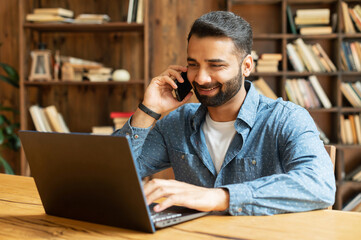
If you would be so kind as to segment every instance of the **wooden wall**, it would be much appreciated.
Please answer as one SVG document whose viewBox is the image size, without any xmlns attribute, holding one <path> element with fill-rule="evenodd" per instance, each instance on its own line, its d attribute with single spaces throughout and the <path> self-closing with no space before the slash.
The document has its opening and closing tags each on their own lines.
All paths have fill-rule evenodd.
<svg viewBox="0 0 361 240">
<path fill-rule="evenodd" d="M 18 0 L 0 0 L 0 62 L 8 64 L 12 66 L 17 69 L 19 68 L 19 54 L 18 31 Z M 19 98 L 18 89 L 15 88 L 1 81 L 0 82 L 0 103 L 5 106 L 10 106 L 18 108 L 19 104 Z M 20 166 L 20 154 L 9 150 L 0 148 L 1 154 L 4 158 L 8 160 L 14 169 L 18 170 Z M 12 114 L 5 114 L 10 118 L 14 117 Z M 0 75 L 5 73 L 0 69 Z M 19 117 L 15 117 L 19 122 Z"/>
<path fill-rule="evenodd" d="M 187 35 L 191 25 L 195 19 L 207 12 L 226 8 L 226 1 L 222 0 L 149 0 L 149 34 L 150 56 L 150 79 L 159 74 L 172 64 L 186 64 L 186 57 Z M 0 61 L 11 65 L 19 70 L 19 53 L 18 30 L 19 26 L 18 13 L 18 0 L 0 0 L 0 41 L 2 45 L 0 48 Z M 100 4 L 100 0 L 40 0 L 43 6 L 49 5 L 53 6 L 57 2 L 60 6 L 75 10 L 75 15 L 79 14 L 76 9 L 80 8 L 79 4 L 85 4 L 89 11 L 93 9 L 97 9 L 97 13 L 108 12 L 113 20 L 120 20 L 125 19 L 127 9 L 119 7 L 119 0 L 113 0 L 107 1 L 107 4 Z M 116 48 L 111 51 L 106 47 L 106 41 L 119 41 L 119 34 L 114 34 L 108 39 L 104 36 L 96 36 L 103 39 L 103 44 L 99 45 L 98 49 L 93 48 L 89 51 L 100 51 L 107 49 L 106 55 L 99 55 L 98 60 L 111 64 L 113 68 L 118 66 L 114 62 L 121 64 L 127 60 L 118 56 L 116 52 L 132 48 L 128 47 L 131 42 L 123 42 L 128 48 L 116 45 Z M 19 107 L 19 97 L 18 90 L 1 82 L 0 83 L 0 102 L 5 105 Z M 72 99 L 75 106 L 85 102 L 77 102 L 77 94 L 82 94 L 83 89 L 75 89 L 66 93 L 61 89 L 55 94 L 43 101 L 45 105 L 52 101 L 56 101 L 60 102 L 60 109 L 63 101 L 69 101 L 69 93 L 73 95 Z M 68 54 L 73 50 L 81 57 L 87 58 L 87 53 L 76 39 L 78 36 L 74 37 L 74 43 L 61 42 L 64 39 L 60 33 L 56 41 L 50 42 L 53 46 L 61 44 Z M 19 165 L 19 154 L 10 153 L 5 153 L 18 174 L 20 172 Z M 107 97 L 109 90 L 100 91 L 96 91 L 95 96 L 91 94 L 90 99 L 99 99 L 99 104 L 102 104 L 101 100 Z M 124 92 L 124 89 L 117 89 L 117 95 L 132 95 L 132 92 Z M 134 105 L 131 100 L 122 105 Z M 78 125 L 84 120 L 79 117 L 79 121 L 74 123 Z M 94 112 L 94 119 L 97 118 L 96 114 L 103 114 L 100 112 Z M 134 69 L 135 72 L 141 76 L 141 72 Z M 42 39 L 48 39 L 45 34 Z M 130 68 L 132 64 L 136 69 L 136 64 L 131 63 Z M 45 90 L 44 94 L 51 94 Z M 133 56 L 129 53 L 129 59 Z M 80 7 L 84 10 L 84 5 Z"/>
</svg>

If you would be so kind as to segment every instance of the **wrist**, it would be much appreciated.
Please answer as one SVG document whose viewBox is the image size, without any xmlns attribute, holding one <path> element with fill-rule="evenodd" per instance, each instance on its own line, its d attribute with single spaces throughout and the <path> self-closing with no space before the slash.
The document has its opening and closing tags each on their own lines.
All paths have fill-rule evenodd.
<svg viewBox="0 0 361 240">
<path fill-rule="evenodd" d="M 159 119 L 161 116 L 161 114 L 154 111 L 150 108 L 141 102 L 138 106 L 139 109 L 148 115 L 156 120 L 160 120 Z"/>
<path fill-rule="evenodd" d="M 228 209 L 229 207 L 229 194 L 228 189 L 222 188 L 216 188 L 215 191 L 216 195 L 218 198 L 217 204 L 216 205 L 214 211 L 224 211 Z"/>
</svg>

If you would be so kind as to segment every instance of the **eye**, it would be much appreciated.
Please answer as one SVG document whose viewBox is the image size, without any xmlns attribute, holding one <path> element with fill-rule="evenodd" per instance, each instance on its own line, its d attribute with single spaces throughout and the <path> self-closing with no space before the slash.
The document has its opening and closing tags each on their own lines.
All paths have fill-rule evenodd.
<svg viewBox="0 0 361 240">
<path fill-rule="evenodd" d="M 212 64 L 211 66 L 215 68 L 220 68 L 225 66 L 226 65 L 218 64 Z"/>
<path fill-rule="evenodd" d="M 188 63 L 188 67 L 197 67 L 198 65 L 199 64 L 193 63 Z"/>
</svg>

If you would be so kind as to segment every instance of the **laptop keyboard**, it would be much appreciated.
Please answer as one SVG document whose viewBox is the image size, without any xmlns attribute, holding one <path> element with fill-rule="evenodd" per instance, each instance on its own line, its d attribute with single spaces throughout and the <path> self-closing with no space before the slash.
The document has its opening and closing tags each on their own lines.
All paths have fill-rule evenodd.
<svg viewBox="0 0 361 240">
<path fill-rule="evenodd" d="M 154 223 L 166 220 L 168 220 L 176 218 L 182 216 L 182 214 L 180 213 L 172 213 L 162 212 L 156 213 L 152 211 L 151 212 L 151 216 L 152 220 Z"/>
</svg>

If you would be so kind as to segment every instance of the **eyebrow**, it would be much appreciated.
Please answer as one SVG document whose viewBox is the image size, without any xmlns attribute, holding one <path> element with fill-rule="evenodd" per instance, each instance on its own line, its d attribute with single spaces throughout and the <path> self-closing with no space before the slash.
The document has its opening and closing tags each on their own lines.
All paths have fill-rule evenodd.
<svg viewBox="0 0 361 240">
<path fill-rule="evenodd" d="M 219 59 L 207 59 L 204 61 L 212 63 L 217 62 L 227 62 L 225 60 Z M 189 57 L 188 56 L 187 61 L 193 61 L 198 62 L 194 59 Z"/>
</svg>

